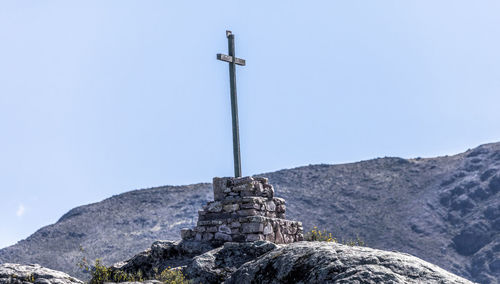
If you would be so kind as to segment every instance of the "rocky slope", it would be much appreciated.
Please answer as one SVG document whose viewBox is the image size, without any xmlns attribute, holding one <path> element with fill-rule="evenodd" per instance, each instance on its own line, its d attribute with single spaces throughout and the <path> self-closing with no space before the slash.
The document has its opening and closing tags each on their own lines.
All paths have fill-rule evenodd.
<svg viewBox="0 0 500 284">
<path fill-rule="evenodd" d="M 306 232 L 315 225 L 333 232 L 339 239 L 347 239 L 360 236 L 369 247 L 387 250 L 396 250 L 414 255 L 463 277 L 482 283 L 500 283 L 500 142 L 481 146 L 458 155 L 425 159 L 382 158 L 355 163 L 338 165 L 313 165 L 264 174 L 275 187 L 276 196 L 286 198 L 288 218 L 302 221 Z M 162 187 L 133 191 L 115 196 L 98 203 L 77 207 L 66 214 L 55 224 L 42 228 L 26 239 L 13 246 L 0 250 L 0 262 L 36 263 L 84 278 L 84 274 L 75 265 L 82 256 L 92 259 L 101 257 L 107 265 L 131 257 L 134 253 L 146 249 L 156 239 L 179 239 L 180 227 L 194 227 L 197 210 L 214 196 L 209 183 L 175 187 Z M 84 249 L 83 254 L 79 250 L 81 245 Z"/>
<path fill-rule="evenodd" d="M 56 224 L 47 226 L 42 228 L 26 239 L 19 242 L 15 245 L 0 250 L 0 262 L 23 263 L 21 264 L 35 263 L 54 269 L 64 271 L 81 279 L 88 279 L 88 274 L 76 265 L 84 257 L 90 260 L 101 258 L 106 265 L 131 257 L 136 253 L 149 247 L 153 241 L 160 239 L 180 239 L 179 231 L 183 227 L 192 226 L 196 221 L 196 212 L 211 197 L 211 184 L 201 184 L 180 187 L 160 187 L 133 191 L 109 198 L 101 202 L 74 208 L 60 218 Z"/>
</svg>

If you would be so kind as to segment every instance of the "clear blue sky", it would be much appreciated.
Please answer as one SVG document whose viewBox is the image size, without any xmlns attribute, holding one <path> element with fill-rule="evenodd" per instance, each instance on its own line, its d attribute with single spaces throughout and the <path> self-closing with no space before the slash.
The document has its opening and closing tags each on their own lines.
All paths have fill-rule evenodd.
<svg viewBox="0 0 500 284">
<path fill-rule="evenodd" d="M 215 53 L 227 53 L 226 28 L 236 33 L 236 55 L 247 60 L 247 66 L 237 69 L 243 174 L 249 175 L 315 163 L 343 163 L 384 156 L 425 157 L 458 153 L 483 143 L 500 141 L 500 1 L 127 1 L 1 1 L 0 9 L 0 248 L 28 236 L 42 226 L 53 223 L 69 209 L 133 189 L 172 184 L 187 184 L 211 181 L 212 176 L 232 176 L 231 123 L 227 64 L 216 60 Z"/>
</svg>

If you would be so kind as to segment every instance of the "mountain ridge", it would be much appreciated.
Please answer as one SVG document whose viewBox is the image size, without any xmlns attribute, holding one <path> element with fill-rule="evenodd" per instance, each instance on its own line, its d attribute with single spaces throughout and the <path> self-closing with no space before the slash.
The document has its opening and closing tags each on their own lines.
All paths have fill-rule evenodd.
<svg viewBox="0 0 500 284">
<path fill-rule="evenodd" d="M 340 239 L 363 238 L 367 245 L 378 249 L 397 250 L 414 255 L 466 278 L 483 283 L 500 283 L 500 201 L 497 194 L 500 190 L 500 143 L 488 143 L 462 153 L 431 158 L 407 158 L 387 157 L 335 165 L 321 164 L 296 167 L 257 175 L 268 177 L 278 196 L 286 199 L 289 218 L 303 222 L 305 231 L 310 230 L 314 225 L 332 232 Z M 42 228 L 26 239 L 12 246 L 0 250 L 0 262 L 39 263 L 49 268 L 61 270 L 84 279 L 84 273 L 76 268 L 76 262 L 84 256 L 91 260 L 100 257 L 108 264 L 129 258 L 136 252 L 144 250 L 154 241 L 160 239 L 180 239 L 179 228 L 195 226 L 197 209 L 213 198 L 210 183 L 200 183 L 184 186 L 162 186 L 130 191 L 116 195 L 99 202 L 77 207 L 64 214 L 56 223 Z M 80 252 L 80 246 L 84 248 L 84 253 Z"/>
</svg>

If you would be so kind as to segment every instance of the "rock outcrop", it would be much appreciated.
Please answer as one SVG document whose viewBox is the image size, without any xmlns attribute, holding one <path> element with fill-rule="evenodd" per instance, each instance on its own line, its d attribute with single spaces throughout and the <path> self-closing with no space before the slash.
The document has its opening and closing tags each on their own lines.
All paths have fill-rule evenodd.
<svg viewBox="0 0 500 284">
<path fill-rule="evenodd" d="M 42 267 L 39 264 L 25 265 L 9 263 L 0 264 L 0 284 L 29 284 L 33 283 L 38 284 L 83 284 L 83 282 L 70 276 L 66 273 Z"/>
<path fill-rule="evenodd" d="M 152 244 L 150 248 L 138 254 L 126 261 L 116 263 L 110 267 L 113 275 L 120 271 L 125 273 L 134 275 L 139 271 L 147 278 L 154 278 L 154 276 L 165 269 L 172 267 L 184 267 L 190 264 L 195 257 L 209 251 L 218 248 L 207 242 L 187 241 L 157 241 Z"/>
<path fill-rule="evenodd" d="M 446 271 L 436 266 L 408 254 L 378 250 L 364 247 L 352 247 L 335 243 L 313 242 L 301 242 L 285 246 L 279 247 L 268 254 L 253 261 L 245 263 L 227 279 L 226 284 L 249 283 L 458 283 L 471 283 L 471 282 Z"/>
<path fill-rule="evenodd" d="M 133 274 L 139 271 L 149 276 L 154 274 L 155 268 L 159 270 L 179 264 L 187 278 L 196 283 L 224 283 L 228 284 L 253 283 L 444 283 L 473 283 L 465 279 L 448 272 L 436 266 L 408 254 L 378 250 L 364 247 L 349 246 L 336 243 L 302 241 L 291 244 L 276 244 L 264 241 L 241 243 L 226 242 L 223 246 L 210 250 L 202 243 L 192 242 L 187 243 L 179 242 L 160 241 L 154 243 L 150 249 L 125 262 L 113 266 L 113 273 L 120 271 Z"/>
</svg>

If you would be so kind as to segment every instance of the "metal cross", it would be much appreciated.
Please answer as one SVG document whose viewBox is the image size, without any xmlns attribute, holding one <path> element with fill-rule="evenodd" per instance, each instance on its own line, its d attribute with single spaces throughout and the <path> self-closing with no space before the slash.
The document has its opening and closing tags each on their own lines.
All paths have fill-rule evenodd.
<svg viewBox="0 0 500 284">
<path fill-rule="evenodd" d="M 232 123 L 233 143 L 233 147 L 234 165 L 235 177 L 241 177 L 241 162 L 239 140 L 238 112 L 237 103 L 236 78 L 235 68 L 237 64 L 238 65 L 245 66 L 245 59 L 235 58 L 235 51 L 234 36 L 231 31 L 227 30 L 226 35 L 228 39 L 228 55 L 221 54 L 217 54 L 217 59 L 229 63 L 230 86 L 231 102 Z"/>
</svg>

